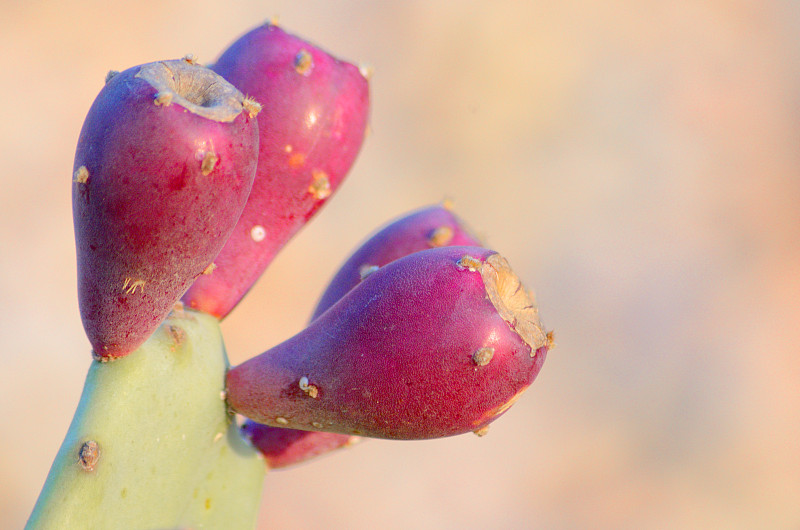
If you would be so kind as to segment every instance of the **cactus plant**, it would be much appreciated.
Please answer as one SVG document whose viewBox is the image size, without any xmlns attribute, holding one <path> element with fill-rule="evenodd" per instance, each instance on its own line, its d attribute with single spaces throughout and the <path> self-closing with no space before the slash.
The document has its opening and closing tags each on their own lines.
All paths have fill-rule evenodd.
<svg viewBox="0 0 800 530">
<path fill-rule="evenodd" d="M 269 23 L 248 33 L 222 54 L 212 71 L 187 58 L 148 64 L 111 74 L 90 110 L 79 139 L 73 174 L 73 200 L 81 316 L 94 353 L 78 408 L 26 528 L 253 528 L 265 470 L 302 461 L 353 440 L 353 435 L 398 439 L 426 439 L 475 431 L 482 435 L 489 423 L 504 413 L 536 377 L 553 342 L 540 321 L 535 303 L 501 255 L 482 247 L 442 206 L 423 209 L 386 227 L 359 249 L 335 277 L 304 332 L 231 369 L 218 326 L 286 242 L 312 217 L 349 170 L 363 140 L 368 104 L 367 81 L 356 68 Z M 240 428 L 234 412 L 250 419 Z"/>
<path fill-rule="evenodd" d="M 60 529 L 115 528 L 251 528 L 255 523 L 265 468 L 257 453 L 240 438 L 220 393 L 228 362 L 216 320 L 206 314 L 180 310 L 174 312 L 144 345 L 126 357 L 107 363 L 92 361 L 79 405 L 26 528 Z"/>
</svg>

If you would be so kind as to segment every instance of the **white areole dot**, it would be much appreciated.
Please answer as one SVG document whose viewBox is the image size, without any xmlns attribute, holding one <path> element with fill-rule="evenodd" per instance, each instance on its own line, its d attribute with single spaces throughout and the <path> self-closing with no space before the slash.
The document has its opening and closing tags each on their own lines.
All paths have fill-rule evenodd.
<svg viewBox="0 0 800 530">
<path fill-rule="evenodd" d="M 266 232 L 263 226 L 259 225 L 256 225 L 252 227 L 250 234 L 253 241 L 258 242 L 264 240 L 266 236 Z"/>
</svg>

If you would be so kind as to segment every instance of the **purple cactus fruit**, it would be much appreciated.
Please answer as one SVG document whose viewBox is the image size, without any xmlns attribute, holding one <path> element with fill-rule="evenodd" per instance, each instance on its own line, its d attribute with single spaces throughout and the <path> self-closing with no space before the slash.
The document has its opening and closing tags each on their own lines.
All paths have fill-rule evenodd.
<svg viewBox="0 0 800 530">
<path fill-rule="evenodd" d="M 95 355 L 104 360 L 129 354 L 152 334 L 195 278 L 213 268 L 212 264 L 239 218 L 252 186 L 257 161 L 258 127 L 255 117 L 260 107 L 215 73 L 187 59 L 149 63 L 110 76 L 89 111 L 80 134 L 75 157 L 73 188 L 73 210 L 78 266 L 78 287 L 82 320 Z"/>
<path fill-rule="evenodd" d="M 248 420 L 241 427 L 242 433 L 263 455 L 269 468 L 274 469 L 284 468 L 302 462 L 333 450 L 354 444 L 361 440 L 357 436 L 325 432 L 314 432 L 272 427 Z"/>
<path fill-rule="evenodd" d="M 550 345 L 532 296 L 524 289 L 504 258 L 490 250 L 474 247 L 443 247 L 418 252 L 397 260 L 372 273 L 298 335 L 229 371 L 227 378 L 227 400 L 234 410 L 264 425 L 393 439 L 422 439 L 448 436 L 482 429 L 508 409 L 538 374 Z"/>
<path fill-rule="evenodd" d="M 441 205 L 434 205 L 417 210 L 391 222 L 372 236 L 360 247 L 351 256 L 339 270 L 320 299 L 313 313 L 312 320 L 319 316 L 361 281 L 363 277 L 380 267 L 407 255 L 430 248 L 449 246 L 480 246 L 481 242 L 467 230 L 462 222 L 448 207 Z"/>
<path fill-rule="evenodd" d="M 337 188 L 353 163 L 362 143 L 367 121 L 369 97 L 367 80 L 354 65 L 337 60 L 315 46 L 285 32 L 275 25 L 267 24 L 253 30 L 242 37 L 223 53 L 214 66 L 214 70 L 262 104 L 264 109 L 259 115 L 260 142 L 257 174 L 250 197 L 240 220 L 227 244 L 215 261 L 216 267 L 213 274 L 199 278 L 182 299 L 187 305 L 223 319 L 251 287 L 282 247 L 319 209 Z"/>
<path fill-rule="evenodd" d="M 362 276 L 401 257 L 426 249 L 444 246 L 479 245 L 479 241 L 467 231 L 460 219 L 445 205 L 435 205 L 419 209 L 391 222 L 372 236 L 360 247 L 351 256 L 335 275 L 313 313 L 312 320 L 319 316 L 362 280 Z M 344 446 L 352 444 L 353 435 L 295 430 L 264 425 L 248 419 L 243 424 L 242 431 L 262 453 L 271 468 L 281 468 L 297 463 Z"/>
</svg>

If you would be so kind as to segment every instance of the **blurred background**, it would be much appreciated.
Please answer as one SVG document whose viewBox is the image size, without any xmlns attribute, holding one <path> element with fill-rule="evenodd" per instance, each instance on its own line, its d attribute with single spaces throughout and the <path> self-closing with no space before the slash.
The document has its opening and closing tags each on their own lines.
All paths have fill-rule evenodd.
<svg viewBox="0 0 800 530">
<path fill-rule="evenodd" d="M 268 474 L 259 527 L 355 529 L 800 528 L 800 244 L 800 7 L 792 0 L 642 2 L 638 0 L 299 2 L 138 1 L 4 1 L 0 23 L 0 98 L 4 102 L 0 127 L 0 401 L 0 528 L 23 526 L 72 417 L 90 360 L 77 306 L 70 190 L 72 160 L 79 129 L 107 71 L 191 53 L 209 64 L 237 36 L 278 14 L 281 25 L 341 57 L 373 67 L 371 131 L 354 168 L 337 195 L 288 247 L 223 326 L 232 363 L 241 362 L 301 330 L 326 283 L 352 250 L 379 225 L 404 212 L 449 197 L 462 217 L 510 262 L 539 299 L 541 315 L 558 342 L 535 384 L 483 439 L 472 435 L 425 442 L 370 441 L 296 468 Z"/>
</svg>

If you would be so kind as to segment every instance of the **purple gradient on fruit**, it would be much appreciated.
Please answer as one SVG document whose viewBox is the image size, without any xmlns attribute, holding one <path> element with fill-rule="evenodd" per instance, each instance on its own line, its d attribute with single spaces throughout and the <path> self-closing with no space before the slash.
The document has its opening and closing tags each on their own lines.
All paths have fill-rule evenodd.
<svg viewBox="0 0 800 530">
<path fill-rule="evenodd" d="M 401 257 L 430 248 L 459 245 L 479 245 L 477 239 L 469 233 L 451 210 L 440 204 L 415 210 L 391 222 L 379 230 L 357 249 L 340 269 L 329 285 L 313 313 L 312 320 L 319 316 L 361 281 L 361 270 L 365 265 L 381 267 Z M 352 443 L 353 436 L 345 434 L 305 431 L 263 425 L 248 419 L 242 429 L 264 455 L 270 467 L 286 467 Z"/>
<path fill-rule="evenodd" d="M 423 251 L 401 258 L 375 271 L 299 334 L 260 355 L 230 370 L 227 377 L 228 401 L 234 410 L 260 423 L 274 426 L 396 439 L 422 439 L 448 436 L 481 429 L 505 412 L 537 376 L 549 348 L 533 305 L 520 308 L 535 315 L 535 322 L 506 321 L 490 298 L 481 273 L 496 252 L 476 247 L 446 247 Z M 514 330 L 535 326 L 537 340 L 530 344 Z M 309 386 L 314 386 L 314 397 L 307 392 Z"/>
<path fill-rule="evenodd" d="M 147 340 L 195 278 L 208 268 L 229 236 L 245 205 L 255 174 L 258 139 L 257 122 L 245 111 L 218 121 L 192 111 L 138 75 L 148 68 L 159 68 L 168 63 L 176 71 L 184 61 L 170 61 L 135 67 L 113 76 L 99 93 L 87 116 L 80 135 L 75 158 L 73 188 L 73 209 L 78 265 L 78 285 L 81 316 L 95 355 L 106 359 L 126 355 Z M 215 83 L 223 80 L 201 66 L 189 65 L 211 75 Z M 202 112 L 213 112 L 213 102 L 205 102 Z"/>
<path fill-rule="evenodd" d="M 242 37 L 223 53 L 214 66 L 214 70 L 264 107 L 259 115 L 260 141 L 257 176 L 244 213 L 225 247 L 215 261 L 217 267 L 212 275 L 199 278 L 182 299 L 188 305 L 223 319 L 247 292 L 287 241 L 310 219 L 337 189 L 352 165 L 361 146 L 366 129 L 369 101 L 368 82 L 356 66 L 336 59 L 315 46 L 285 32 L 275 25 L 267 24 L 253 30 Z"/>
<path fill-rule="evenodd" d="M 242 434 L 262 453 L 270 469 L 277 469 L 290 466 L 357 442 L 359 438 L 355 436 L 324 432 L 314 432 L 271 427 L 247 419 L 241 429 Z"/>
<path fill-rule="evenodd" d="M 447 207 L 440 205 L 434 205 L 417 210 L 391 222 L 372 236 L 356 250 L 339 270 L 320 299 L 313 313 L 312 320 L 318 317 L 360 282 L 365 271 L 364 267 L 381 267 L 395 260 L 418 251 L 444 246 L 481 246 L 480 241 L 467 230 L 461 220 Z"/>
</svg>

